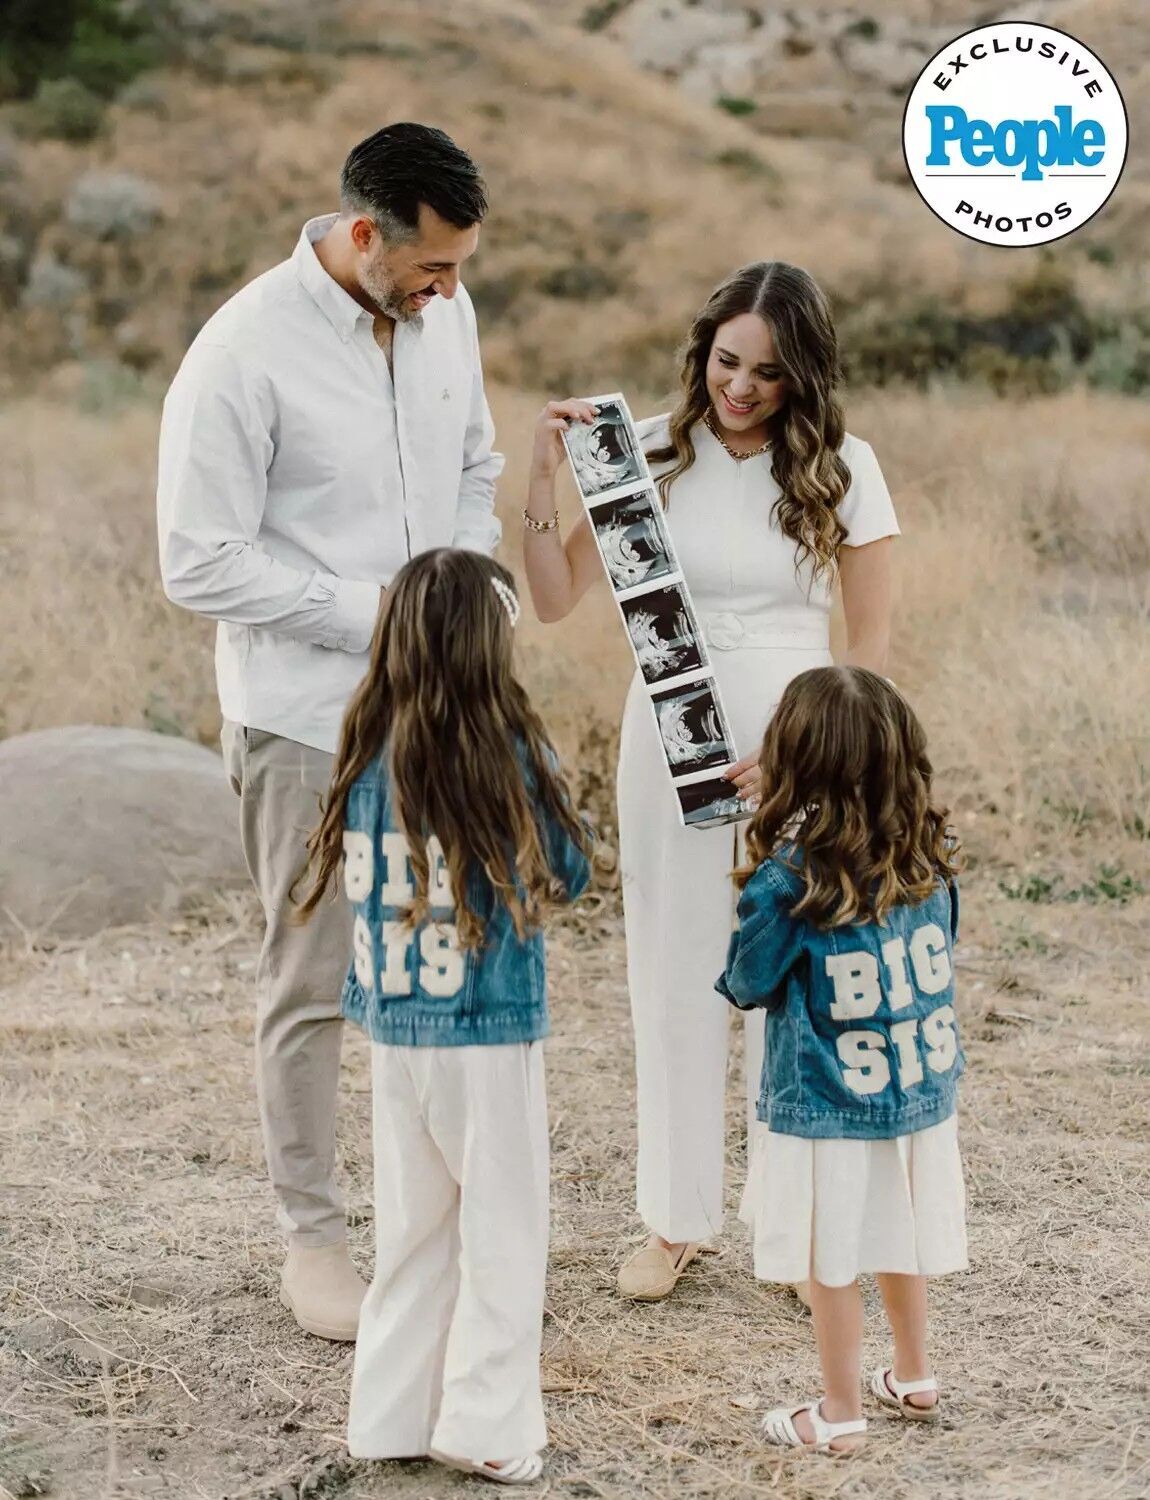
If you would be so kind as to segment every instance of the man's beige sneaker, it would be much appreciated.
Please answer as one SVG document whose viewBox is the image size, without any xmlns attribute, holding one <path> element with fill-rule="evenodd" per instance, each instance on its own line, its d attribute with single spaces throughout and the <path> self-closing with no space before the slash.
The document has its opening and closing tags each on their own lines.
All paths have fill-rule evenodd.
<svg viewBox="0 0 1150 1500">
<path fill-rule="evenodd" d="M 360 1309 L 367 1288 L 351 1261 L 345 1241 L 328 1246 L 308 1247 L 290 1245 L 281 1276 L 280 1300 L 303 1330 L 322 1338 L 339 1341 L 355 1341 Z"/>
<path fill-rule="evenodd" d="M 700 1246 L 697 1242 L 687 1242 L 675 1257 L 665 1246 L 650 1243 L 633 1252 L 621 1266 L 617 1280 L 617 1290 L 620 1296 L 633 1300 L 650 1302 L 663 1299 L 673 1290 L 684 1270 L 698 1254 Z"/>
</svg>

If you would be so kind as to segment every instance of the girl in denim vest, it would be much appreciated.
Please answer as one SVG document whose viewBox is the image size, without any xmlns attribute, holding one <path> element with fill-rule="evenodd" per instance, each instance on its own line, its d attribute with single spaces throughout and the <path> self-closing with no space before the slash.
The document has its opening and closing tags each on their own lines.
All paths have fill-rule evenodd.
<svg viewBox="0 0 1150 1500">
<path fill-rule="evenodd" d="M 739 923 L 718 988 L 738 1007 L 766 1010 L 766 1042 L 750 1175 L 742 1213 L 754 1224 L 755 1270 L 764 1281 L 795 1282 L 807 1276 L 826 1394 L 817 1402 L 770 1411 L 762 1426 L 767 1441 L 844 1455 L 861 1445 L 865 1431 L 860 1392 L 862 1305 L 856 1277 L 876 1273 L 893 1338 L 893 1359 L 868 1380 L 874 1398 L 911 1420 L 938 1418 L 938 1391 L 927 1353 L 927 1276 L 965 1269 L 964 1188 L 956 1134 L 956 1088 L 964 1063 L 955 1023 L 953 948 L 958 926 L 957 847 L 931 794 L 931 769 L 921 725 L 889 681 L 858 667 L 819 667 L 790 682 L 766 731 L 760 759 L 764 795 L 747 833 L 748 865 L 736 872 Z"/>
<path fill-rule="evenodd" d="M 343 990 L 343 1013 L 366 1029 L 372 1042 L 376 1265 L 360 1318 L 349 1415 L 349 1449 L 357 1457 L 427 1456 L 505 1484 L 538 1479 L 545 1433 L 539 1363 L 548 1227 L 548 1141 L 541 1041 L 548 1029 L 541 922 L 556 905 L 573 900 L 588 882 L 590 832 L 577 815 L 544 728 L 512 671 L 512 630 L 519 608 L 510 573 L 485 555 L 440 548 L 417 556 L 402 569 L 387 592 L 372 644 L 370 669 L 346 712 L 325 816 L 309 847 L 315 880 L 301 910 L 311 911 L 343 865 L 345 890 L 355 909 L 354 959 Z"/>
</svg>

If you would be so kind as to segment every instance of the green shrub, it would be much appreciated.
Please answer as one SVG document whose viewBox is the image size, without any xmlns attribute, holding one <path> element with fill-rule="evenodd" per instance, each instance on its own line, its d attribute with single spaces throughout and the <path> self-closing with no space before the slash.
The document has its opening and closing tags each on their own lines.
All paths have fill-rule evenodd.
<svg viewBox="0 0 1150 1500">
<path fill-rule="evenodd" d="M 1097 388 L 1127 395 L 1136 395 L 1150 387 L 1150 311 L 1142 310 L 1118 320 L 1107 320 L 1101 328 L 1095 345 L 1084 365 L 1084 373 L 1089 384 Z"/>
<path fill-rule="evenodd" d="M 1081 902 L 1096 903 L 1110 900 L 1124 906 L 1133 896 L 1145 894 L 1145 884 L 1118 866 L 1102 864 L 1094 877 L 1076 886 L 1068 886 L 1060 875 L 1050 878 L 1034 873 L 1015 881 L 999 880 L 999 889 L 1008 899 L 1040 904 L 1055 902 Z"/>
<path fill-rule="evenodd" d="M 70 44 L 75 29 L 79 0 L 9 0 L 0 13 L 0 63 L 9 88 L 17 97 L 32 98 L 41 79 L 57 73 Z"/>
<path fill-rule="evenodd" d="M 1150 387 L 1150 308 L 1132 308 L 1118 315 L 1085 307 L 1069 269 L 1045 259 L 1009 286 L 1006 304 L 996 313 L 969 313 L 961 301 L 915 295 L 892 304 L 888 285 L 874 283 L 837 302 L 844 366 L 852 383 L 883 385 L 901 382 L 922 385 L 940 377 L 976 382 L 1002 395 L 1036 395 L 1058 391 L 1077 381 L 1126 394 L 1137 394 Z"/>
<path fill-rule="evenodd" d="M 144 68 L 158 60 L 157 28 L 166 19 L 167 0 L 137 6 L 121 0 L 6 0 L 0 11 L 0 79 L 7 80 L 6 89 L 20 99 L 33 99 L 45 80 L 70 78 L 100 98 L 108 98 Z"/>
<path fill-rule="evenodd" d="M 713 157 L 715 165 L 725 168 L 746 179 L 762 179 L 773 183 L 778 181 L 778 174 L 763 158 L 753 151 L 744 147 L 725 148 Z"/>
<path fill-rule="evenodd" d="M 581 17 L 580 22 L 583 29 L 590 32 L 597 32 L 606 28 L 614 18 L 626 8 L 627 0 L 600 0 L 600 3 L 593 4 L 586 9 Z"/>
<path fill-rule="evenodd" d="M 599 266 L 585 261 L 574 261 L 544 273 L 539 280 L 540 289 L 549 296 L 576 301 L 595 300 L 605 297 L 618 288 L 618 278 Z"/>
<path fill-rule="evenodd" d="M 75 142 L 89 141 L 100 131 L 105 111 L 105 101 L 76 79 L 66 77 L 46 79 L 40 84 L 33 99 L 24 108 L 19 117 L 19 126 L 26 134 Z"/>
<path fill-rule="evenodd" d="M 482 323 L 493 323 L 513 316 L 522 288 L 522 278 L 514 273 L 497 276 L 483 276 L 477 273 L 475 279 L 469 279 L 467 285 L 469 296 Z"/>
<path fill-rule="evenodd" d="M 76 401 L 81 410 L 90 415 L 109 415 L 134 405 L 151 392 L 141 372 L 113 359 L 86 360 L 83 367 L 83 381 Z"/>
<path fill-rule="evenodd" d="M 109 98 L 139 73 L 158 62 L 157 48 L 146 28 L 144 8 L 131 13 L 113 0 L 84 0 L 66 57 L 66 72 L 102 97 Z"/>
<path fill-rule="evenodd" d="M 64 220 L 87 239 L 105 240 L 133 238 L 146 232 L 154 226 L 161 214 L 160 195 L 153 184 L 131 174 L 96 170 L 84 174 L 73 186 L 64 207 Z"/>
<path fill-rule="evenodd" d="M 716 106 L 736 117 L 748 116 L 757 110 L 757 104 L 753 101 L 742 97 L 720 96 L 715 100 Z"/>
</svg>

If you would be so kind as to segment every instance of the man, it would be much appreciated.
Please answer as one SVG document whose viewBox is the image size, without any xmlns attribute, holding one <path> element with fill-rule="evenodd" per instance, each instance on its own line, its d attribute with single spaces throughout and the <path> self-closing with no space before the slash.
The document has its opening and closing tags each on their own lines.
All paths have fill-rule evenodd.
<svg viewBox="0 0 1150 1500">
<path fill-rule="evenodd" d="M 165 399 L 160 439 L 158 501 L 161 572 L 170 600 L 219 621 L 215 655 L 227 771 L 241 802 L 242 845 L 267 921 L 258 970 L 257 1085 L 268 1168 L 288 1244 L 280 1295 L 303 1329 L 325 1338 L 354 1340 L 364 1287 L 347 1253 L 344 1206 L 334 1180 L 335 1115 L 341 1034 L 339 995 L 351 948 L 349 903 L 325 904 L 305 928 L 294 925 L 289 897 L 329 778 L 344 707 L 364 672 L 383 589 L 409 556 L 449 544 L 491 553 L 501 533 L 493 513 L 495 481 L 502 467 L 484 394 L 474 314 L 459 278 L 461 265 L 474 253 L 487 204 L 482 180 L 473 161 L 439 130 L 407 122 L 386 127 L 355 147 L 342 168 L 340 213 L 305 223 L 293 256 L 244 287 L 207 322 L 189 350 Z"/>
</svg>

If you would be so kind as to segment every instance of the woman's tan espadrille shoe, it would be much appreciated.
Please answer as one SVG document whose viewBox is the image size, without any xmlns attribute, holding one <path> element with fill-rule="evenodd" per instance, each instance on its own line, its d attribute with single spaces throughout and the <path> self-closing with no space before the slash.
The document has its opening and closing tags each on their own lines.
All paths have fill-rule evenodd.
<svg viewBox="0 0 1150 1500">
<path fill-rule="evenodd" d="M 633 1252 L 622 1265 L 618 1274 L 617 1291 L 624 1298 L 641 1301 L 658 1301 L 669 1295 L 686 1268 L 697 1255 L 700 1247 L 697 1242 L 689 1242 L 682 1246 L 677 1255 L 658 1243 L 649 1243 Z"/>
</svg>

